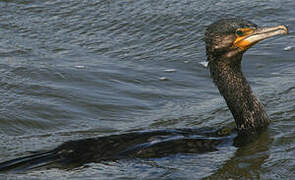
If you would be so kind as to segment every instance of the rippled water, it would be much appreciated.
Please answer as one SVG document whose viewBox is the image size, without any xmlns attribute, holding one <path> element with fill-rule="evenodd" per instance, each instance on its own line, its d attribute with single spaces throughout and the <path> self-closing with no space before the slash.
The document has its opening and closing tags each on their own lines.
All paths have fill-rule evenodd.
<svg viewBox="0 0 295 180">
<path fill-rule="evenodd" d="M 232 116 L 209 76 L 208 70 L 199 64 L 206 59 L 203 38 L 204 31 L 207 25 L 222 17 L 241 17 L 252 21 L 261 26 L 280 24 L 288 25 L 291 32 L 289 36 L 279 37 L 264 41 L 248 51 L 244 56 L 243 69 L 254 91 L 265 105 L 272 122 L 267 131 L 254 142 L 244 147 L 238 148 L 231 146 L 223 148 L 216 152 L 197 155 L 178 155 L 155 159 L 135 159 L 93 164 L 69 171 L 56 169 L 29 172 L 22 174 L 1 176 L 19 179 L 135 179 L 143 178 L 158 179 L 197 179 L 201 178 L 214 179 L 222 178 L 267 179 L 291 179 L 295 177 L 295 42 L 293 30 L 295 25 L 295 1 L 281 1 L 277 0 L 267 1 L 194 1 L 190 0 L 182 1 L 124 0 L 110 1 L 77 1 L 71 0 L 29 1 L 0 1 L 0 8 L 0 141 L 0 161 L 6 160 L 21 156 L 30 151 L 52 148 L 67 140 L 99 136 L 141 130 L 175 128 L 221 127 L 234 121 Z"/>
</svg>

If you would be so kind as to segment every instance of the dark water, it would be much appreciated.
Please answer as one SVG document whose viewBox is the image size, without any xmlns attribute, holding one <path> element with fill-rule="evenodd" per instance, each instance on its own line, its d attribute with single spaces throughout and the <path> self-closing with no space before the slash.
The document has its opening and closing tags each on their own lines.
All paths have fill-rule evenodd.
<svg viewBox="0 0 295 180">
<path fill-rule="evenodd" d="M 295 25 L 295 1 L 219 1 L 194 1 L 190 0 L 182 1 L 124 0 L 82 1 L 71 0 L 70 1 L 0 1 L 0 8 L 0 157 L 1 161 L 21 156 L 30 151 L 55 147 L 64 141 L 140 130 L 176 128 L 220 127 L 233 122 L 232 116 L 209 76 L 208 70 L 199 64 L 206 59 L 203 38 L 205 27 L 221 17 L 241 17 L 252 21 L 261 26 L 283 24 L 288 25 L 291 32 L 289 36 L 279 37 L 264 41 L 248 51 L 244 56 L 243 69 L 254 91 L 265 105 L 272 122 L 268 130 L 254 142 L 244 147 L 238 148 L 231 146 L 223 148 L 216 152 L 197 155 L 178 155 L 155 159 L 135 159 L 112 162 L 90 164 L 84 167 L 68 171 L 60 169 L 41 170 L 15 175 L 1 175 L 2 179 L 6 178 L 17 179 L 175 179 L 197 179 L 201 178 L 216 179 L 238 178 L 251 179 L 290 179 L 295 178 L 295 37 L 293 33 Z"/>
</svg>

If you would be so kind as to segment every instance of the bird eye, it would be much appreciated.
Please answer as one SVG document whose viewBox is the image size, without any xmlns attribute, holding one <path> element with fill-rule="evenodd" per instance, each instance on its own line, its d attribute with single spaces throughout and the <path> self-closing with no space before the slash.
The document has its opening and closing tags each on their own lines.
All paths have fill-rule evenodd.
<svg viewBox="0 0 295 180">
<path fill-rule="evenodd" d="M 243 35 L 243 31 L 239 30 L 237 30 L 236 33 L 236 35 L 241 36 Z"/>
</svg>

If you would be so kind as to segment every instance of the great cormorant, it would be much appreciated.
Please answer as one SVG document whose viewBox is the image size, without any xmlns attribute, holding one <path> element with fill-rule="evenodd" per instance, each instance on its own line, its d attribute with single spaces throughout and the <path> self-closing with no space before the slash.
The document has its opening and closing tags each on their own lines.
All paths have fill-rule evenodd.
<svg viewBox="0 0 295 180">
<path fill-rule="evenodd" d="M 69 166 L 72 165 L 81 165 L 85 163 L 120 159 L 130 157 L 159 157 L 177 153 L 199 153 L 213 151 L 226 142 L 234 140 L 232 135 L 220 136 L 224 134 L 223 130 L 214 131 L 206 130 L 178 129 L 176 130 L 170 130 L 130 133 L 71 141 L 66 142 L 54 149 L 49 151 L 38 153 L 28 156 L 15 159 L 0 163 L 0 171 L 21 171 L 44 166 L 55 165 Z M 255 96 L 241 70 L 241 64 L 243 53 L 253 45 L 262 40 L 276 35 L 287 34 L 288 30 L 285 26 L 265 27 L 262 28 L 246 20 L 234 18 L 220 20 L 208 26 L 205 35 L 206 48 L 208 64 L 212 78 L 220 93 L 224 98 L 235 120 L 236 126 L 237 137 L 248 137 L 258 133 L 260 130 L 265 128 L 271 121 L 264 110 L 263 106 Z"/>
</svg>

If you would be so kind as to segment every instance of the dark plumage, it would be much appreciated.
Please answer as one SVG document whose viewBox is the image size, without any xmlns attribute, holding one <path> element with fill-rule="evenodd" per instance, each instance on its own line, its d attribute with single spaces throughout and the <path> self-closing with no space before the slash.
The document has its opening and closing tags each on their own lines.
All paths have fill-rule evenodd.
<svg viewBox="0 0 295 180">
<path fill-rule="evenodd" d="M 61 165 L 67 167 L 73 165 L 81 165 L 85 163 L 119 159 L 130 157 L 141 157 L 145 158 L 166 156 L 170 154 L 181 153 L 200 153 L 217 150 L 217 146 L 226 145 L 235 137 L 223 129 L 216 131 L 206 129 L 202 130 L 181 129 L 183 130 L 169 130 L 131 133 L 79 140 L 66 142 L 54 149 L 49 151 L 0 163 L 0 171 L 19 171 L 31 169 L 38 167 L 53 165 Z M 269 118 L 263 108 L 263 106 L 254 95 L 248 83 L 241 70 L 242 55 L 246 50 L 259 41 L 272 36 L 287 33 L 287 28 L 284 26 L 279 26 L 268 28 L 260 28 L 256 25 L 248 21 L 240 19 L 226 19 L 215 22 L 208 27 L 205 34 L 206 48 L 210 72 L 213 80 L 219 90 L 221 95 L 225 98 L 227 104 L 235 119 L 238 135 L 238 137 L 248 137 L 253 134 L 257 134 L 259 130 L 265 128 L 270 122 Z"/>
<path fill-rule="evenodd" d="M 218 144 L 225 143 L 233 137 L 229 136 L 229 131 L 223 129 L 216 131 L 217 130 L 201 129 L 196 130 L 188 129 L 177 129 L 175 130 L 166 130 L 158 131 L 138 132 L 115 135 L 71 141 L 66 142 L 54 149 L 49 151 L 37 153 L 30 156 L 23 157 L 0 163 L 0 171 L 8 171 L 19 172 L 44 166 L 49 167 L 55 167 L 70 168 L 79 166 L 86 163 L 95 162 L 107 161 L 133 157 L 142 158 L 162 157 L 178 153 L 201 153 L 215 151 Z"/>
<path fill-rule="evenodd" d="M 224 19 L 226 20 L 221 20 L 209 26 L 205 34 L 207 57 L 210 72 L 214 82 L 218 88 L 221 95 L 225 98 L 226 102 L 234 117 L 239 134 L 244 136 L 255 133 L 269 124 L 270 120 L 263 108 L 263 106 L 255 96 L 242 72 L 241 67 L 242 56 L 245 51 L 254 44 L 266 38 L 279 34 L 286 34 L 288 29 L 284 26 L 279 26 L 268 28 L 259 28 L 254 24 L 248 21 L 240 19 Z M 242 31 L 241 34 L 237 34 L 238 31 Z"/>
</svg>

